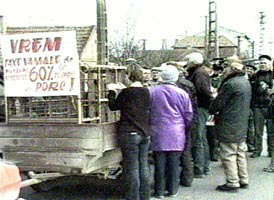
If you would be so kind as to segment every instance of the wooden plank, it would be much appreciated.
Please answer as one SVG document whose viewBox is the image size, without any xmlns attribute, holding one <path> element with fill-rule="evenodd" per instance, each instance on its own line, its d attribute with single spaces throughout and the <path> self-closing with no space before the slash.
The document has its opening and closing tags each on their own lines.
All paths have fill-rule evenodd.
<svg viewBox="0 0 274 200">
<path fill-rule="evenodd" d="M 29 180 L 25 180 L 20 183 L 20 188 L 26 187 L 36 184 L 43 182 L 43 180 L 39 179 L 27 179 Z"/>
<path fill-rule="evenodd" d="M 103 134 L 102 134 L 104 138 L 103 139 L 104 142 L 103 147 L 103 151 L 107 151 L 115 148 L 118 148 L 118 138 L 116 130 L 116 127 L 114 126 L 105 126 L 103 129 Z"/>
<path fill-rule="evenodd" d="M 36 168 L 41 168 L 46 169 L 57 168 L 61 169 L 62 168 L 72 169 L 73 168 L 82 169 L 85 164 L 86 160 L 86 158 L 85 154 L 81 153 L 73 153 L 75 154 L 69 153 L 40 153 L 34 152 L 36 153 L 30 152 L 9 152 L 5 154 L 5 159 L 12 160 L 17 160 L 16 164 L 20 169 L 23 168 L 27 168 L 31 170 L 32 170 Z"/>
<path fill-rule="evenodd" d="M 22 117 L 18 118 L 14 117 L 15 118 L 9 118 L 8 124 L 9 123 L 57 123 L 61 124 L 68 123 L 72 123 L 77 124 L 78 122 L 78 118 L 49 118 L 47 119 L 42 117 L 35 119 L 37 118 Z"/>
<path fill-rule="evenodd" d="M 87 150 L 96 149 L 101 150 L 103 145 L 103 141 L 100 138 L 96 139 L 85 139 L 65 138 L 11 138 L 13 139 L 5 138 L 1 138 L 0 141 L 0 148 L 4 150 L 5 152 L 5 147 L 24 147 L 27 151 L 28 147 L 32 148 L 36 147 L 44 149 L 50 148 L 71 149 Z"/>
<path fill-rule="evenodd" d="M 41 125 L 39 124 L 35 125 L 10 124 L 6 125 L 1 123 L 0 128 L 0 138 L 80 138 L 84 139 L 85 138 L 90 139 L 95 138 L 99 138 L 102 133 L 102 126 L 100 125 L 67 125 L 45 124 Z M 112 125 L 107 125 L 110 126 L 114 126 Z"/>
<path fill-rule="evenodd" d="M 122 154 L 119 148 L 111 151 L 105 152 L 103 156 L 95 160 L 87 160 L 89 161 L 84 164 L 86 164 L 83 170 L 82 169 L 82 173 L 87 174 L 93 172 L 97 170 L 104 170 L 104 168 L 106 168 L 120 165 L 120 163 L 122 160 Z"/>
</svg>

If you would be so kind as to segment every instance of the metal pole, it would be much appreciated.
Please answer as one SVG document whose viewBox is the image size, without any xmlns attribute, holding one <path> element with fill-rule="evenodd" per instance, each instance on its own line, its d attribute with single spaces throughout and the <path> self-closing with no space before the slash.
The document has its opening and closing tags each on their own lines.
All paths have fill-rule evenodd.
<svg viewBox="0 0 274 200">
<path fill-rule="evenodd" d="M 264 41 L 265 43 L 264 39 L 265 25 L 265 20 L 266 14 L 265 16 L 264 12 L 260 12 L 260 34 L 259 49 L 259 55 L 262 55 L 264 51 Z"/>
<path fill-rule="evenodd" d="M 215 21 L 216 19 L 215 26 L 216 37 L 215 50 L 215 55 L 218 59 L 219 55 L 219 40 L 218 25 L 218 20 L 217 7 L 217 3 L 215 0 L 215 13 L 216 11 L 215 17 L 216 15 Z"/>
<path fill-rule="evenodd" d="M 208 33 L 208 28 L 207 24 L 208 16 L 205 16 L 205 28 L 204 43 L 204 53 L 205 51 L 204 55 L 207 55 L 208 53 L 208 47 L 207 49 L 208 43 L 207 38 L 208 36 L 207 31 Z"/>
<path fill-rule="evenodd" d="M 252 47 L 251 46 L 252 50 L 252 58 L 255 58 L 255 41 L 252 41 L 251 45 Z"/>
<path fill-rule="evenodd" d="M 107 36 L 107 20 L 106 5 L 105 0 L 97 0 L 97 63 L 103 65 L 107 64 L 108 62 L 108 54 L 107 41 L 108 43 Z"/>
<path fill-rule="evenodd" d="M 237 36 L 237 56 L 240 57 L 241 43 L 241 36 Z"/>
</svg>

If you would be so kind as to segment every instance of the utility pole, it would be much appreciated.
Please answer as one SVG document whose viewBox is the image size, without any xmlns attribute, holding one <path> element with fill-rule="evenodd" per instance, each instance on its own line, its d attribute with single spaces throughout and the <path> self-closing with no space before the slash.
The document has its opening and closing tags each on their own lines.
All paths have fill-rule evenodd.
<svg viewBox="0 0 274 200">
<path fill-rule="evenodd" d="M 264 50 L 264 45 L 265 41 L 264 41 L 265 25 L 265 20 L 266 14 L 265 16 L 264 12 L 260 12 L 260 30 L 259 45 L 259 55 L 262 55 Z"/>
<path fill-rule="evenodd" d="M 4 29 L 6 29 L 4 16 L 0 16 L 0 33 L 5 33 L 6 30 Z"/>
<path fill-rule="evenodd" d="M 252 47 L 251 46 L 252 52 L 252 58 L 255 58 L 255 41 L 252 41 L 251 45 Z"/>
<path fill-rule="evenodd" d="M 142 46 L 143 51 L 147 50 L 146 49 L 146 39 L 142 39 L 142 43 L 143 41 Z"/>
<path fill-rule="evenodd" d="M 105 0 L 96 0 L 97 2 L 97 63 L 103 65 L 108 64 L 108 48 L 107 41 L 108 43 L 107 32 L 107 20 L 106 5 Z"/>
<path fill-rule="evenodd" d="M 162 50 L 167 50 L 167 39 L 162 39 Z"/>
<path fill-rule="evenodd" d="M 208 33 L 208 16 L 205 16 L 205 28 L 204 43 L 204 50 L 206 56 L 208 53 L 208 39 L 207 41 Z"/>
<path fill-rule="evenodd" d="M 273 56 L 272 55 L 273 51 L 273 47 L 274 41 L 270 41 L 268 42 L 269 46 L 269 55 Z"/>
<path fill-rule="evenodd" d="M 217 5 L 215 0 L 209 0 L 209 22 L 208 41 L 208 58 L 211 59 L 215 57 L 219 57 L 219 44 L 218 29 L 217 10 Z"/>
<path fill-rule="evenodd" d="M 237 36 L 237 56 L 240 57 L 241 49 L 241 36 Z"/>
</svg>

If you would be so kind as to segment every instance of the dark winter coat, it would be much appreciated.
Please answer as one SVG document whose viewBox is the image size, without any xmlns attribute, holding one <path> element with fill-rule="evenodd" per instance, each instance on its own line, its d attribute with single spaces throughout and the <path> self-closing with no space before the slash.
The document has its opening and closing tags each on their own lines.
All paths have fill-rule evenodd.
<svg viewBox="0 0 274 200">
<path fill-rule="evenodd" d="M 188 129 L 191 129 L 194 122 L 197 120 L 198 114 L 197 96 L 195 87 L 193 83 L 185 78 L 186 77 L 179 77 L 179 79 L 176 83 L 177 86 L 182 89 L 186 91 L 188 94 L 190 98 L 192 106 L 193 112 L 193 123 L 192 123 L 190 128 Z M 186 145 L 185 149 L 189 149 L 191 148 L 192 138 L 191 133 L 193 133 L 189 130 L 186 130 Z"/>
<path fill-rule="evenodd" d="M 194 117 L 193 115 L 193 121 L 196 120 L 197 116 L 197 109 L 198 107 L 197 102 L 197 98 L 196 89 L 193 83 L 185 78 L 183 77 L 179 77 L 179 79 L 176 83 L 177 86 L 182 89 L 186 91 L 188 94 L 190 98 L 192 105 Z"/>
<path fill-rule="evenodd" d="M 220 90 L 218 95 L 211 105 L 209 111 L 211 114 L 215 114 L 215 123 L 216 133 L 218 134 L 218 138 L 220 142 L 231 143 L 239 143 L 245 141 L 247 136 L 248 124 L 249 117 L 250 111 L 251 93 L 251 86 L 248 80 L 244 76 L 243 74 L 235 74 L 229 76 L 222 82 Z"/>
<path fill-rule="evenodd" d="M 109 107 L 111 111 L 119 110 L 121 111 L 120 120 L 118 124 L 118 129 L 120 135 L 127 133 L 134 132 L 140 133 L 141 135 L 148 136 L 150 135 L 149 120 L 150 100 L 150 96 L 148 88 L 138 87 L 129 87 L 122 90 L 119 94 L 117 98 L 115 92 L 111 90 L 108 95 L 109 103 Z"/>
<path fill-rule="evenodd" d="M 197 95 L 198 107 L 202 107 L 208 109 L 211 101 L 212 99 L 211 82 L 210 77 L 204 66 L 200 66 L 200 67 L 192 69 L 189 71 L 189 75 L 187 79 L 191 81 L 195 86 Z"/>
<path fill-rule="evenodd" d="M 273 86 L 273 75 L 272 71 L 258 71 L 254 76 L 252 82 L 253 80 L 252 91 L 253 89 L 252 106 L 254 107 L 265 108 L 269 107 L 271 103 L 271 99 L 269 94 L 268 94 L 267 90 L 272 88 Z"/>
</svg>

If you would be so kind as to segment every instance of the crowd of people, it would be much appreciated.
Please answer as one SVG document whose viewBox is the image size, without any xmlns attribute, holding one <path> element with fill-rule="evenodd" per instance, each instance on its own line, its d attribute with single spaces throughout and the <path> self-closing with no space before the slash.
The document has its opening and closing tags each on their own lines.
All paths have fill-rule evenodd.
<svg viewBox="0 0 274 200">
<path fill-rule="evenodd" d="M 205 178 L 210 172 L 210 160 L 220 160 L 222 164 L 227 183 L 217 186 L 216 191 L 235 192 L 239 189 L 248 189 L 249 181 L 247 166 L 247 151 L 253 152 L 250 158 L 256 158 L 262 155 L 262 139 L 265 126 L 267 129 L 268 153 L 271 158 L 270 165 L 264 168 L 264 172 L 274 172 L 274 154 L 273 97 L 273 63 L 271 57 L 267 55 L 260 55 L 258 65 L 248 65 L 236 56 L 225 58 L 222 63 L 222 67 L 214 68 L 212 64 L 205 61 L 204 56 L 198 52 L 192 52 L 178 62 L 171 61 L 163 64 L 158 68 L 159 76 L 150 87 L 144 87 L 141 69 L 136 68 L 129 73 L 130 86 L 119 91 L 111 88 L 108 95 L 110 110 L 121 110 L 121 116 L 118 125 L 118 135 L 123 157 L 123 178 L 125 186 L 125 200 L 149 200 L 152 194 L 155 198 L 175 197 L 178 193 L 179 186 L 191 187 L 194 178 Z M 150 152 L 152 152 L 155 169 L 153 178 L 150 173 L 149 158 Z M 209 119 L 213 119 L 214 125 L 210 130 L 207 125 Z M 209 129 L 213 137 L 213 143 L 209 141 L 208 135 Z M 151 192 L 152 181 L 154 186 Z M 217 84 L 212 83 L 217 80 Z"/>
</svg>

